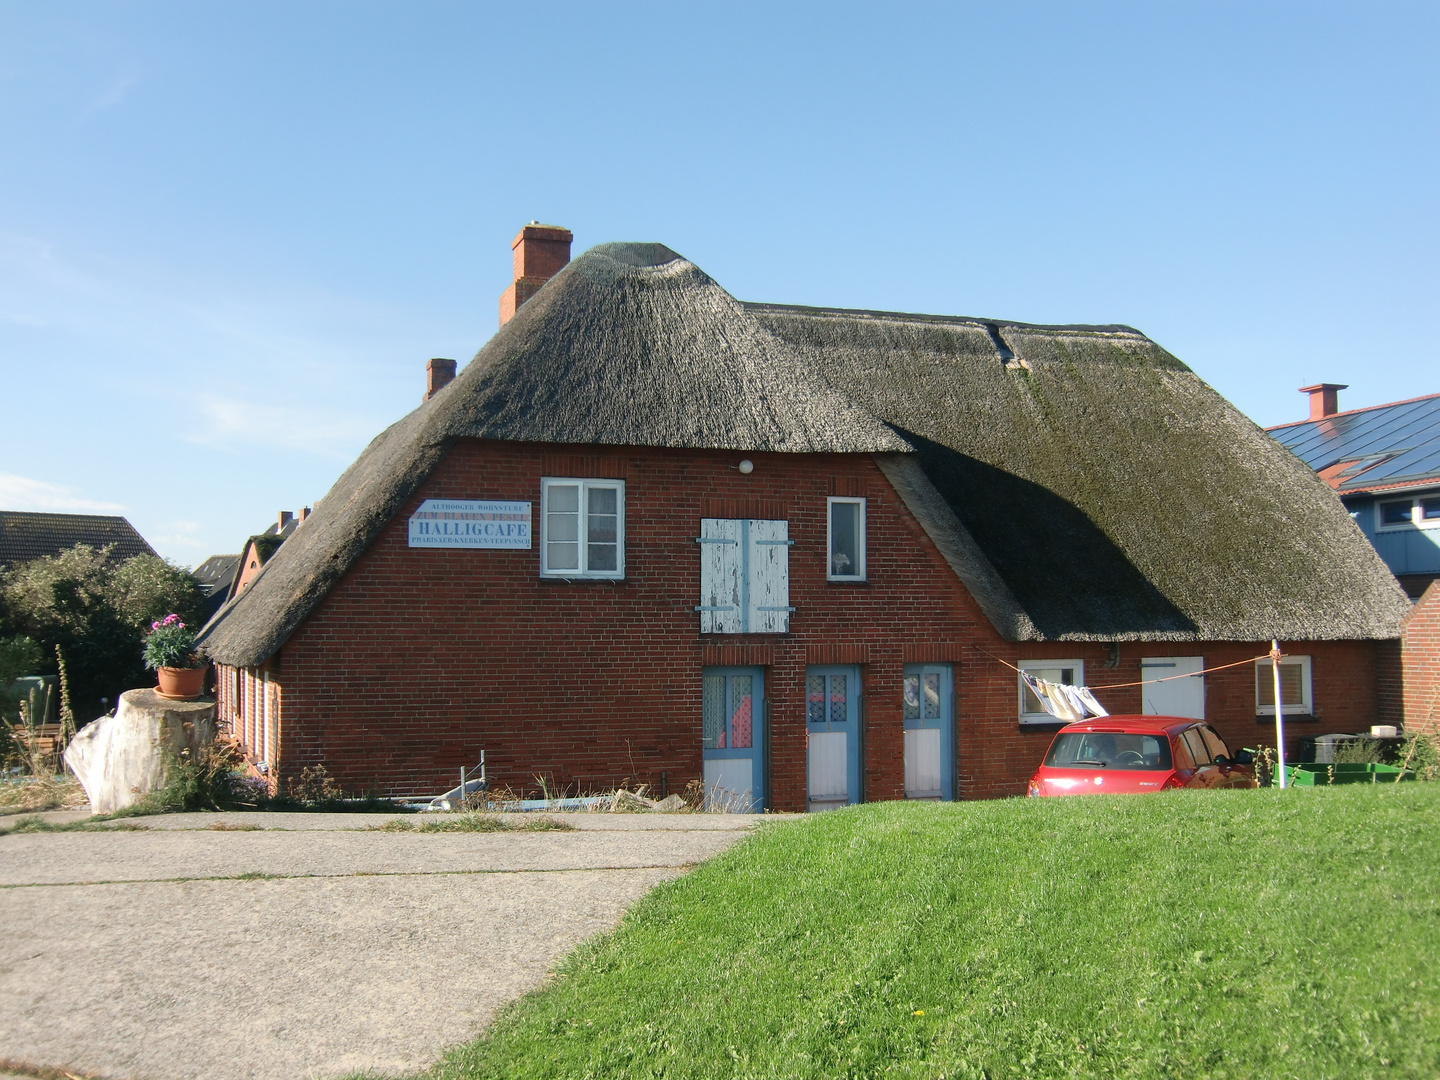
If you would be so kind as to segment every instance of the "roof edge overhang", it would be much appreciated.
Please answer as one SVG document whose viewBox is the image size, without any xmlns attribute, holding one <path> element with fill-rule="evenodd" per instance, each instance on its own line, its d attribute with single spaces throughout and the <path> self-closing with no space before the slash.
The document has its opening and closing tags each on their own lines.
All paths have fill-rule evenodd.
<svg viewBox="0 0 1440 1080">
<path fill-rule="evenodd" d="M 1334 490 L 1342 497 L 1376 494 L 1402 494 L 1416 492 L 1434 488 L 1440 488 L 1440 473 L 1419 480 L 1409 479 L 1397 481 L 1392 484 L 1379 484 L 1353 488 L 1342 486 Z"/>
</svg>

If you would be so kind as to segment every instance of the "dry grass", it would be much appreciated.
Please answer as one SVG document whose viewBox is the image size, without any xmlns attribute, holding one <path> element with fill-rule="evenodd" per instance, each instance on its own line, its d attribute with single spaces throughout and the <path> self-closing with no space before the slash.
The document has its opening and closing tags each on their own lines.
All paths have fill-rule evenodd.
<svg viewBox="0 0 1440 1080">
<path fill-rule="evenodd" d="M 0 780 L 0 815 L 31 813 L 63 809 L 79 809 L 88 805 L 88 799 L 83 789 L 73 776 L 65 774 L 58 776 L 29 776 Z"/>
<path fill-rule="evenodd" d="M 555 818 L 543 816 L 514 821 L 487 814 L 466 813 L 422 821 L 406 819 L 393 819 L 382 824 L 369 826 L 364 831 L 436 833 L 447 832 L 478 832 L 482 833 L 509 832 L 575 831 L 575 826 Z"/>
</svg>

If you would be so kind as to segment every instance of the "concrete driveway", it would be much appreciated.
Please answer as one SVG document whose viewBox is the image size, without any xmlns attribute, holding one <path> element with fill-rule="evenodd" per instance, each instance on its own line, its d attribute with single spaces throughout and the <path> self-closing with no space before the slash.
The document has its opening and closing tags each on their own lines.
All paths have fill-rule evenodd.
<svg viewBox="0 0 1440 1080">
<path fill-rule="evenodd" d="M 718 815 L 563 815 L 578 832 L 413 834 L 361 831 L 385 817 L 305 814 L 187 814 L 137 820 L 146 830 L 0 836 L 0 1066 L 35 1075 L 52 1068 L 118 1080 L 285 1080 L 330 1077 L 357 1069 L 399 1073 L 434 1062 L 446 1046 L 473 1038 L 502 1005 L 541 983 L 554 963 L 581 939 L 616 925 L 623 910 L 652 887 L 732 844 L 756 818 Z"/>
</svg>

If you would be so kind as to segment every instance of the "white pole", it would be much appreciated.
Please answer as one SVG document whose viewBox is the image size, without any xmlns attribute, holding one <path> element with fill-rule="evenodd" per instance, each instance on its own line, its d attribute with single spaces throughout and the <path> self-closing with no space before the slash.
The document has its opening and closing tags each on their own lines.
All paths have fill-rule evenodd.
<svg viewBox="0 0 1440 1080">
<path fill-rule="evenodd" d="M 1286 780 L 1283 714 L 1283 705 L 1280 672 L 1280 661 L 1282 657 L 1277 641 L 1272 639 L 1272 649 L 1269 655 L 1272 661 L 1273 685 L 1277 747 L 1277 767 L 1279 771 L 1279 786 L 1282 790 L 1287 787 Z"/>
</svg>

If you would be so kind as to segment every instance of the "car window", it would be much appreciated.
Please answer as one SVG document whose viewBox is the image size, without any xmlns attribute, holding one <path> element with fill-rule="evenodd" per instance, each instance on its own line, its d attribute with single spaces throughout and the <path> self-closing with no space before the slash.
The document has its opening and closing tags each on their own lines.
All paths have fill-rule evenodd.
<svg viewBox="0 0 1440 1080">
<path fill-rule="evenodd" d="M 1222 757 L 1229 761 L 1231 756 L 1226 745 L 1216 732 L 1208 726 L 1203 726 L 1198 729 L 1213 760 L 1218 760 Z"/>
<path fill-rule="evenodd" d="M 1168 739 L 1162 736 L 1113 732 L 1062 732 L 1056 736 L 1044 761 L 1045 766 L 1056 768 L 1096 769 L 1101 768 L 1138 771 L 1169 771 L 1172 766 Z"/>
<path fill-rule="evenodd" d="M 1195 763 L 1184 738 L 1177 735 L 1174 740 L 1175 769 L 1189 770 L 1196 768 Z"/>
<path fill-rule="evenodd" d="M 1210 755 L 1197 729 L 1192 727 L 1184 730 L 1181 735 L 1197 767 L 1207 765 L 1211 763 Z"/>
</svg>

